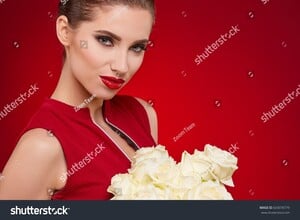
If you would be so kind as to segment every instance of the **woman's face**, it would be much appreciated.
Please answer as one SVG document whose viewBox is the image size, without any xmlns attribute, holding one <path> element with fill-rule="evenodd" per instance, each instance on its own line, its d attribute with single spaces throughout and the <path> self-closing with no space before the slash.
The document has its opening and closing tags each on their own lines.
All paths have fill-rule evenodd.
<svg viewBox="0 0 300 220">
<path fill-rule="evenodd" d="M 145 51 L 152 28 L 153 19 L 151 13 L 145 9 L 135 8 L 119 5 L 121 6 L 107 6 L 100 8 L 95 8 L 95 17 L 93 21 L 83 22 L 77 28 L 72 30 L 70 45 L 66 48 L 67 52 L 67 65 L 75 78 L 88 93 L 94 95 L 99 98 L 110 99 L 132 78 L 141 65 L 143 60 Z"/>
</svg>

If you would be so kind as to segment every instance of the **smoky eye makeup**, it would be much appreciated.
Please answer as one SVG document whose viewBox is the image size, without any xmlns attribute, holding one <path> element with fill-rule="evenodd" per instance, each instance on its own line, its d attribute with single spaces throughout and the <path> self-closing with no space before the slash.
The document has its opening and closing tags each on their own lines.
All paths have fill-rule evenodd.
<svg viewBox="0 0 300 220">
<path fill-rule="evenodd" d="M 147 44 L 145 43 L 138 43 L 140 44 L 136 44 L 130 47 L 131 50 L 136 53 L 140 53 L 147 50 Z"/>
<path fill-rule="evenodd" d="M 111 36 L 103 34 L 95 34 L 94 37 L 98 43 L 99 43 L 104 46 L 108 47 L 112 47 L 116 44 L 115 43 L 116 40 Z M 129 47 L 129 50 L 132 51 L 137 54 L 141 53 L 147 50 L 148 42 L 150 41 L 146 40 L 141 40 L 143 41 L 138 41 L 133 44 L 133 45 Z M 122 40 L 118 38 L 117 40 Z"/>
<path fill-rule="evenodd" d="M 100 35 L 96 35 L 94 36 L 97 41 L 101 44 L 105 46 L 112 47 L 114 45 L 114 41 L 110 36 Z"/>
</svg>

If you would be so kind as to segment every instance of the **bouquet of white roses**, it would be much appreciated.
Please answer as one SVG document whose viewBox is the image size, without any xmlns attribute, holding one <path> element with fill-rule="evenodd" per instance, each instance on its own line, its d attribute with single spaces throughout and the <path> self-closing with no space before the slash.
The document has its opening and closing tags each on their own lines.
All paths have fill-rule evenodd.
<svg viewBox="0 0 300 220">
<path fill-rule="evenodd" d="M 232 179 L 232 175 L 237 168 L 237 158 L 228 152 L 207 144 L 203 151 L 195 150 L 192 155 L 185 151 L 182 154 L 181 162 L 177 163 L 169 155 L 164 146 L 159 145 L 155 147 L 142 148 L 137 151 L 130 168 L 126 174 L 117 174 L 112 179 L 107 191 L 114 195 L 113 200 L 203 200 L 232 200 L 232 197 L 225 187 L 225 185 L 234 186 Z"/>
</svg>

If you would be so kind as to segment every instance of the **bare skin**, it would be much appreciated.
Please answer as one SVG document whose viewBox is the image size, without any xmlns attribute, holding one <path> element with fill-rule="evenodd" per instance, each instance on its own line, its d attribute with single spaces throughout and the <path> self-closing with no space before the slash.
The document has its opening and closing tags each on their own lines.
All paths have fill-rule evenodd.
<svg viewBox="0 0 300 220">
<path fill-rule="evenodd" d="M 152 18 L 150 12 L 144 9 L 132 8 L 120 5 L 111 7 L 95 8 L 95 19 L 90 22 L 82 22 L 78 28 L 72 29 L 69 25 L 66 17 L 60 16 L 57 20 L 57 35 L 59 40 L 66 49 L 66 58 L 58 84 L 51 98 L 58 100 L 72 106 L 77 106 L 93 94 L 97 97 L 87 105 L 92 119 L 118 144 L 129 158 L 133 158 L 134 150 L 128 144 L 107 125 L 102 116 L 102 104 L 104 100 L 113 98 L 119 90 L 113 90 L 106 87 L 99 79 L 99 75 L 116 77 L 116 72 L 127 84 L 141 66 L 144 56 L 144 52 L 141 48 L 141 44 L 146 44 L 152 29 Z M 66 184 L 59 178 L 67 171 L 67 167 L 61 145 L 55 137 L 49 135 L 45 129 L 32 129 L 22 136 L 8 161 L 3 171 L 0 181 L 0 199 L 37 200 L 46 200 L 51 198 L 48 190 L 56 191 L 62 189 Z M 154 109 L 143 100 L 137 99 L 144 106 L 149 118 L 152 136 L 157 143 L 157 118 Z M 117 35 L 120 39 L 111 39 L 103 36 L 103 32 L 95 32 L 98 30 L 104 30 Z M 79 43 L 83 40 L 88 42 L 88 48 L 82 48 Z M 101 33 L 96 40 L 95 35 Z"/>
</svg>

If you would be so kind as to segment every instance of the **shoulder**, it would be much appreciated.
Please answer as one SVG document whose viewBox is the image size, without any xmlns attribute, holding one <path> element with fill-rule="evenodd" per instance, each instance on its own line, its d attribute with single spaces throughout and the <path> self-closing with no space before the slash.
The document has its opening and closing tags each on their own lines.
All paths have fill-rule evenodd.
<svg viewBox="0 0 300 220">
<path fill-rule="evenodd" d="M 3 170 L 4 179 L 1 183 L 1 188 L 0 195 L 9 198 L 22 198 L 29 199 L 34 198 L 43 199 L 47 198 L 47 188 L 51 188 L 55 189 L 59 188 L 57 179 L 58 173 L 57 173 L 59 161 L 63 158 L 63 153 L 59 141 L 53 136 L 43 129 L 33 129 L 26 132 L 20 139 Z"/>
<path fill-rule="evenodd" d="M 144 100 L 140 98 L 134 97 L 144 108 L 148 116 L 149 121 L 151 130 L 152 137 L 153 137 L 156 143 L 157 143 L 158 139 L 158 124 L 157 115 L 155 110 L 149 103 Z"/>
<path fill-rule="evenodd" d="M 13 153 L 25 158 L 25 157 L 34 159 L 34 160 L 42 162 L 45 164 L 47 162 L 49 163 L 53 161 L 58 157 L 59 157 L 62 152 L 62 149 L 60 144 L 56 137 L 51 132 L 44 129 L 39 128 L 35 128 L 28 131 L 21 137 Z"/>
<path fill-rule="evenodd" d="M 155 109 L 147 102 L 144 100 L 140 98 L 136 97 L 134 97 L 144 108 L 146 110 L 147 114 L 152 116 L 152 120 L 153 118 L 157 120 L 157 117 Z"/>
<path fill-rule="evenodd" d="M 55 137 L 53 133 L 44 129 L 38 128 L 34 129 L 32 129 L 23 134 L 18 143 L 16 149 L 21 148 L 30 148 L 31 151 L 36 152 L 46 152 L 51 154 L 49 155 L 53 155 L 57 154 L 60 148 L 57 146 L 61 146 L 60 145 L 58 141 Z"/>
</svg>

